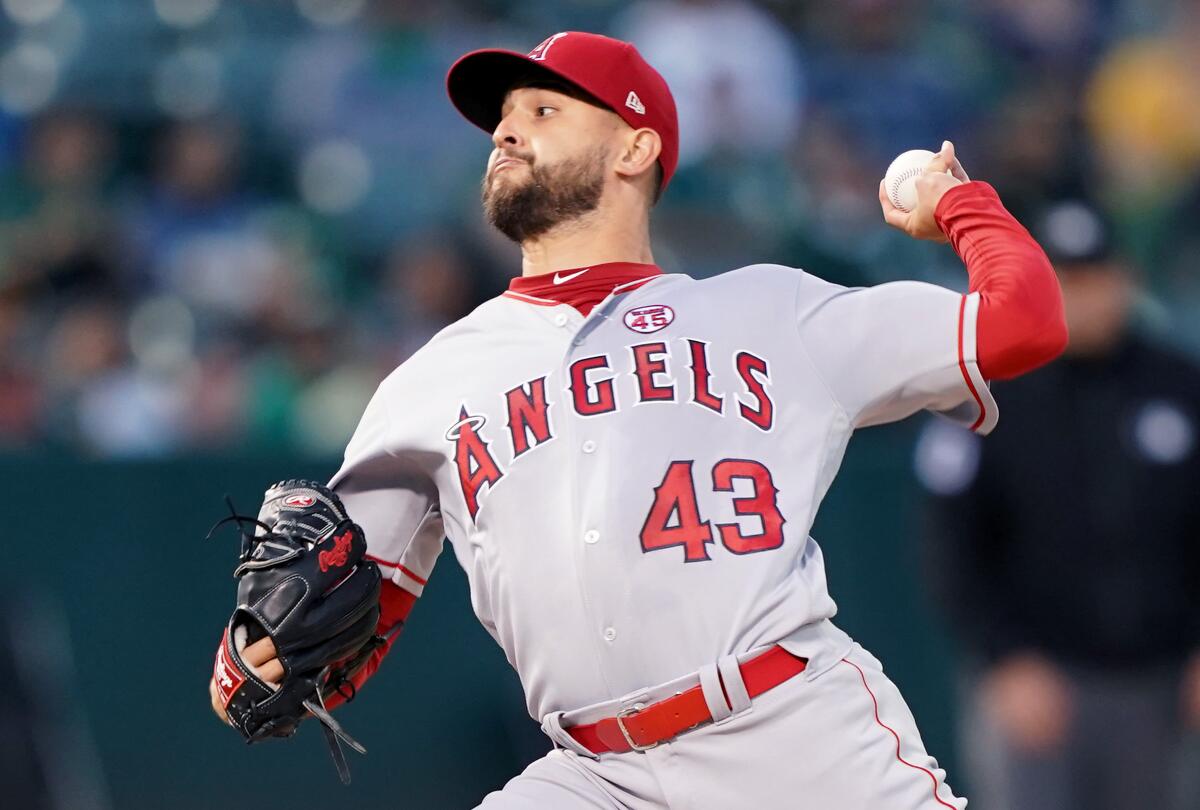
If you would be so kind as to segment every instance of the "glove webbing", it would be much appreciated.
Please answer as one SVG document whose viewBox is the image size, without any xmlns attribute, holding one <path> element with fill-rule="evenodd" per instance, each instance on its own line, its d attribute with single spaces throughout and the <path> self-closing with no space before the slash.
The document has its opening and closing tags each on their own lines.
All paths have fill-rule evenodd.
<svg viewBox="0 0 1200 810">
<path fill-rule="evenodd" d="M 321 724 L 322 729 L 341 782 L 345 785 L 349 785 L 351 781 L 348 764 L 346 760 L 339 739 L 361 754 L 366 754 L 366 748 L 349 735 L 333 716 L 325 709 L 320 690 L 315 692 L 315 701 L 311 699 L 305 700 L 303 704 Z"/>
</svg>

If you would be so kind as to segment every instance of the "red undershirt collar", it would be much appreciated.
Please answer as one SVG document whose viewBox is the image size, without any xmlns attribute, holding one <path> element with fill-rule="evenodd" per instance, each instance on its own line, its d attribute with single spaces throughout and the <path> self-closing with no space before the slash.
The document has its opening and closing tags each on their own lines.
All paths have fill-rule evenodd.
<svg viewBox="0 0 1200 810">
<path fill-rule="evenodd" d="M 630 291 L 662 273 L 656 265 L 624 262 L 610 262 L 534 276 L 512 278 L 508 291 L 503 295 L 528 303 L 549 306 L 565 303 L 575 308 L 586 317 L 593 307 L 619 287 Z"/>
</svg>

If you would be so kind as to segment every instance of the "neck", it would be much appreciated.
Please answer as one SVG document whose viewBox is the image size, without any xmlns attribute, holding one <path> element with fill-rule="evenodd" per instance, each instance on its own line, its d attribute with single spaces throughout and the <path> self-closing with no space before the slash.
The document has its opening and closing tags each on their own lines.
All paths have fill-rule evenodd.
<svg viewBox="0 0 1200 810">
<path fill-rule="evenodd" d="M 614 217 L 601 208 L 576 220 L 562 224 L 542 235 L 522 242 L 522 275 L 526 277 L 542 275 L 558 271 L 612 262 L 624 262 L 646 264 L 654 264 L 650 243 L 648 218 L 640 210 L 636 216 Z"/>
</svg>

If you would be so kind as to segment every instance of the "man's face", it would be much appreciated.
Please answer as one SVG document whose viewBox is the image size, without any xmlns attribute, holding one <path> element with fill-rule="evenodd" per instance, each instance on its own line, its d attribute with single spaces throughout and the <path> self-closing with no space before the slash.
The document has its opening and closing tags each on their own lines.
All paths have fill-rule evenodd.
<svg viewBox="0 0 1200 810">
<path fill-rule="evenodd" d="M 611 112 L 556 90 L 537 87 L 522 87 L 510 91 L 503 105 L 501 121 L 493 135 L 495 145 L 482 184 L 482 200 L 488 221 L 512 240 L 520 242 L 543 235 L 559 225 L 578 218 L 597 208 L 603 194 L 620 118 Z"/>
<path fill-rule="evenodd" d="M 1070 337 L 1067 351 L 1074 355 L 1091 356 L 1103 354 L 1116 343 L 1124 331 L 1134 296 L 1134 289 L 1128 273 L 1118 265 L 1098 262 L 1089 264 L 1076 264 L 1059 270 L 1058 276 L 1063 293 L 1066 320 Z"/>
</svg>

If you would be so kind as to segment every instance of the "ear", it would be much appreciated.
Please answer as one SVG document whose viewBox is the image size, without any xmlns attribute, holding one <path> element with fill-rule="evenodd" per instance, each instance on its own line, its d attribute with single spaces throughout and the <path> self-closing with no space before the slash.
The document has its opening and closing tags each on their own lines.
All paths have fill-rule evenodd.
<svg viewBox="0 0 1200 810">
<path fill-rule="evenodd" d="M 662 150 L 662 140 L 656 131 L 646 128 L 642 128 L 627 132 L 617 155 L 614 168 L 619 175 L 631 179 L 650 171 L 657 161 Z"/>
</svg>

